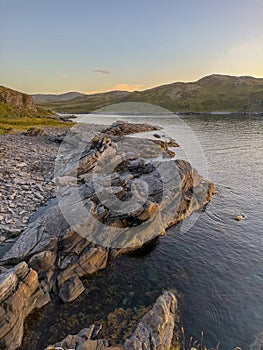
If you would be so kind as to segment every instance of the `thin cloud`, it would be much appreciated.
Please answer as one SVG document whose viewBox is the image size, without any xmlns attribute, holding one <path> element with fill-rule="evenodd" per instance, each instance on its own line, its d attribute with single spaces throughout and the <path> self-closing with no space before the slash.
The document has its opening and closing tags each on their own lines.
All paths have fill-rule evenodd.
<svg viewBox="0 0 263 350">
<path fill-rule="evenodd" d="M 60 76 L 64 79 L 66 79 L 70 78 L 70 74 L 66 73 L 65 73 Z"/>
<path fill-rule="evenodd" d="M 97 73 L 106 74 L 110 74 L 110 71 L 102 69 L 97 69 L 99 70 L 93 70 L 93 72 Z"/>
</svg>

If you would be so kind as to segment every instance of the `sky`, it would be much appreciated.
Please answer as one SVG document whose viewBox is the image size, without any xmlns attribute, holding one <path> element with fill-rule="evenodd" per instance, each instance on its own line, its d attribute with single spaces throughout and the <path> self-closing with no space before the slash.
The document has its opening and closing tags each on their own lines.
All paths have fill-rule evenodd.
<svg viewBox="0 0 263 350">
<path fill-rule="evenodd" d="M 0 84 L 27 93 L 61 93 L 69 91 L 77 91 L 89 93 L 113 90 L 140 90 L 177 81 L 194 81 L 206 75 L 215 73 L 235 75 L 250 75 L 263 78 L 263 0 L 70 0 L 0 0 Z"/>
</svg>

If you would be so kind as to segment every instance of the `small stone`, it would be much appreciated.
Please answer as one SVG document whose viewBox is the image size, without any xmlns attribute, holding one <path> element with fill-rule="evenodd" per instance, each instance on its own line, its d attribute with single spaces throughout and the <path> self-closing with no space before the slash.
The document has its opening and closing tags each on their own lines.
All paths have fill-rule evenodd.
<svg viewBox="0 0 263 350">
<path fill-rule="evenodd" d="M 237 221 L 241 221 L 246 219 L 244 218 L 246 218 L 244 214 L 240 214 L 238 215 L 237 215 L 233 218 Z"/>
</svg>

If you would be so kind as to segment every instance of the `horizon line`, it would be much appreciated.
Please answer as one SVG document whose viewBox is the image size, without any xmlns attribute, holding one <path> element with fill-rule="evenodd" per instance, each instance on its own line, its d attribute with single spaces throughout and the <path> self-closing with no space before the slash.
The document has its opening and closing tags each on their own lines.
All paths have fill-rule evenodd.
<svg viewBox="0 0 263 350">
<path fill-rule="evenodd" d="M 263 79 L 263 77 L 261 76 L 257 76 L 245 74 L 237 75 L 233 75 L 226 73 L 213 73 L 206 75 L 202 76 L 195 80 L 188 80 L 182 81 L 182 80 L 167 82 L 169 83 L 161 83 L 153 86 L 147 87 L 144 89 L 125 90 L 119 89 L 113 89 L 105 90 L 90 92 L 86 92 L 75 90 L 66 90 L 68 91 L 54 93 L 50 92 L 39 92 L 27 93 L 25 94 L 32 95 L 58 95 L 56 96 L 63 95 L 69 93 L 77 93 L 85 95 L 91 95 L 104 94 L 112 92 L 126 92 L 130 93 L 135 92 L 140 92 L 144 91 L 149 90 L 163 86 L 169 85 L 177 83 L 195 83 L 203 79 L 204 78 L 214 76 L 224 76 L 241 78 L 244 77 L 258 79 Z M 21 91 L 14 88 L 7 87 L 16 91 Z M 0 86 L 4 86 L 5 85 L 0 85 Z"/>
</svg>

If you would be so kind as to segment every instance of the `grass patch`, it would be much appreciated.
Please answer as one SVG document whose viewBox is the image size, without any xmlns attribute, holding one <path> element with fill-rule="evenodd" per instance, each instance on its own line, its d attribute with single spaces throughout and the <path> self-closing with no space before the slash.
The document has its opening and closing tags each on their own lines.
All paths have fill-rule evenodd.
<svg viewBox="0 0 263 350">
<path fill-rule="evenodd" d="M 32 111 L 19 109 L 13 106 L 1 103 L 0 104 L 0 134 L 9 133 L 15 133 L 21 131 L 26 130 L 32 127 L 36 127 L 40 128 L 49 126 L 50 127 L 71 127 L 75 123 L 68 123 L 62 122 L 58 120 L 47 117 L 48 113 L 45 117 L 36 117 Z"/>
<path fill-rule="evenodd" d="M 0 134 L 9 133 L 15 133 L 21 131 L 26 130 L 32 127 L 38 127 L 40 128 L 49 126 L 54 127 L 70 127 L 75 124 L 73 123 L 67 123 L 58 121 L 54 119 L 48 118 L 25 117 L 10 118 L 6 118 L 0 117 Z"/>
</svg>

